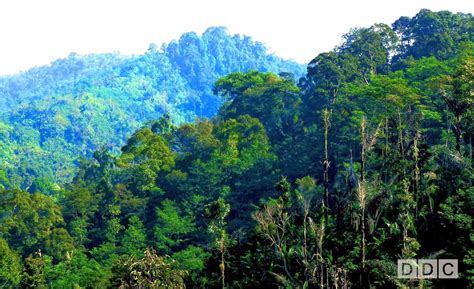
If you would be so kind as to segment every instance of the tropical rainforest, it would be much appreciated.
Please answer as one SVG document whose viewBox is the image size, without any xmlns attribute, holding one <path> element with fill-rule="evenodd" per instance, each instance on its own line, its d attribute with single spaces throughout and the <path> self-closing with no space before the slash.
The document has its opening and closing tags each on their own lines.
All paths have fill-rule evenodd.
<svg viewBox="0 0 474 289">
<path fill-rule="evenodd" d="M 474 17 L 470 14 L 422 10 L 413 17 L 401 17 L 391 25 L 377 23 L 370 27 L 350 29 L 339 46 L 312 59 L 306 67 L 269 54 L 264 45 L 245 36 L 229 35 L 223 27 L 210 28 L 201 36 L 190 32 L 160 48 L 152 44 L 146 54 L 128 57 L 117 54 L 85 55 L 71 54 L 68 58 L 0 79 L 0 288 L 471 288 L 474 281 L 474 194 L 472 170 L 474 122 Z M 397 259 L 458 259 L 460 272 L 457 279 L 397 279 Z"/>
<path fill-rule="evenodd" d="M 165 113 L 171 115 L 175 124 L 190 122 L 197 118 L 214 116 L 222 103 L 222 99 L 212 93 L 212 86 L 217 79 L 232 72 L 253 70 L 292 73 L 296 79 L 304 75 L 304 66 L 291 61 L 285 61 L 269 53 L 262 43 L 253 41 L 249 36 L 229 35 L 224 27 L 213 27 L 206 30 L 201 37 L 194 33 L 186 33 L 178 40 L 159 47 L 152 43 L 145 54 L 128 57 L 117 54 L 96 54 L 83 56 L 72 53 L 65 59 L 58 60 L 45 67 L 37 67 L 23 73 L 0 78 L 0 147 L 0 165 L 16 186 L 27 188 L 36 180 L 51 180 L 55 185 L 71 181 L 77 170 L 77 162 L 80 157 L 92 157 L 93 152 L 103 147 L 118 152 L 132 133 L 146 123 L 157 119 Z"/>
</svg>

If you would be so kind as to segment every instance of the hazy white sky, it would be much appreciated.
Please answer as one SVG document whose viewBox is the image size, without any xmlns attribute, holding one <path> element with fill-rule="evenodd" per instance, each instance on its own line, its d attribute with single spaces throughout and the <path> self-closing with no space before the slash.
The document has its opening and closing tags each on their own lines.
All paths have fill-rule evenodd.
<svg viewBox="0 0 474 289">
<path fill-rule="evenodd" d="M 401 16 L 414 16 L 422 7 L 436 11 L 445 10 L 456 12 L 474 13 L 474 0 L 468 0 L 315 0 L 105 0 L 0 0 L 0 75 L 14 73 L 33 66 L 46 64 L 58 58 L 66 57 L 70 52 L 85 53 L 118 51 L 124 54 L 134 54 L 143 53 L 152 42 L 158 44 L 179 38 L 182 33 L 190 31 L 201 33 L 209 26 L 226 26 L 231 33 L 245 34 L 266 44 L 271 51 L 282 57 L 291 58 L 303 63 L 309 62 L 318 53 L 331 49 L 341 41 L 341 35 L 353 27 L 369 26 L 377 21 L 389 24 Z"/>
</svg>

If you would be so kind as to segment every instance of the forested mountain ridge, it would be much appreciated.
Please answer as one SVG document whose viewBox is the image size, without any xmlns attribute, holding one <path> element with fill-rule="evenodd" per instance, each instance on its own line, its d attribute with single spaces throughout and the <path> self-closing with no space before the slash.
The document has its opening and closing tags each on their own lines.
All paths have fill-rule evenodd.
<svg viewBox="0 0 474 289">
<path fill-rule="evenodd" d="M 222 102 L 220 98 L 212 93 L 212 85 L 220 77 L 231 72 L 253 70 L 290 73 L 297 77 L 303 76 L 304 67 L 292 61 L 286 61 L 268 53 L 262 43 L 253 41 L 249 36 L 229 35 L 224 27 L 211 27 L 200 36 L 193 32 L 183 34 L 179 40 L 166 44 L 159 49 L 153 43 L 145 54 L 127 57 L 116 54 L 77 55 L 73 53 L 66 58 L 54 61 L 48 66 L 37 67 L 16 75 L 0 77 L 0 122 L 1 130 L 0 143 L 3 148 L 0 158 L 0 166 L 7 170 L 10 176 L 17 176 L 15 182 L 23 188 L 28 187 L 34 178 L 48 178 L 61 183 L 70 179 L 74 172 L 73 163 L 81 156 L 89 156 L 102 145 L 118 150 L 131 133 L 145 123 L 158 118 L 166 112 L 175 123 L 192 121 L 197 117 L 212 117 Z"/>
<path fill-rule="evenodd" d="M 8 287 L 35 288 L 384 288 L 471 288 L 474 276 L 472 135 L 474 128 L 474 16 L 467 14 L 422 10 L 412 18 L 402 17 L 390 26 L 383 24 L 350 30 L 333 51 L 319 54 L 308 65 L 306 75 L 296 82 L 290 75 L 253 71 L 230 73 L 214 82 L 213 92 L 224 100 L 215 117 L 199 119 L 192 123 L 174 124 L 167 114 L 132 133 L 118 155 L 103 149 L 95 151 L 93 158 L 83 159 L 73 180 L 62 188 L 53 189 L 44 181 L 35 181 L 28 192 L 16 189 L 3 173 L 0 178 L 6 189 L 0 190 L 0 283 Z M 401 279 L 397 277 L 397 259 L 458 259 L 459 279 Z"/>
</svg>

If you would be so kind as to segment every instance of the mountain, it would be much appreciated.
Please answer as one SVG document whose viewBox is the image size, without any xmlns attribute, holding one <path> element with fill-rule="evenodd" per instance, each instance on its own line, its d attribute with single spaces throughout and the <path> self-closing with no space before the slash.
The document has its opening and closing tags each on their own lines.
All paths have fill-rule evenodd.
<svg viewBox="0 0 474 289">
<path fill-rule="evenodd" d="M 413 18 L 401 18 L 391 25 L 377 23 L 369 27 L 351 29 L 335 49 L 318 55 L 307 65 L 307 73 L 296 83 L 290 75 L 255 71 L 233 72 L 218 79 L 212 89 L 223 103 L 215 117 L 177 124 L 166 114 L 144 125 L 129 136 L 119 152 L 100 148 L 90 157 L 81 160 L 72 181 L 58 187 L 45 178 L 35 178 L 28 190 L 18 189 L 14 177 L 0 173 L 0 221 L 0 285 L 9 288 L 355 288 L 472 288 L 474 277 L 474 186 L 473 153 L 474 111 L 474 16 L 467 14 L 422 10 Z M 62 117 L 68 111 L 61 102 L 52 107 L 35 106 L 38 112 L 48 108 L 57 113 L 46 114 L 40 132 L 56 133 L 58 125 L 85 128 L 95 116 L 90 110 L 114 117 L 115 98 L 109 104 L 88 91 L 80 99 L 62 98 L 69 108 L 77 106 L 77 114 L 86 116 L 82 124 L 78 117 L 69 125 Z M 427 260 L 438 259 L 444 270 L 418 272 L 417 278 L 401 278 L 399 263 L 410 265 L 405 259 Z M 194 34 L 183 37 L 184 48 L 177 43 L 163 48 L 163 54 L 186 55 L 203 49 Z M 206 70 L 204 63 L 193 65 L 187 62 L 191 57 L 167 56 L 170 67 L 179 66 L 188 79 Z M 64 151 L 65 139 L 50 137 L 51 150 Z M 143 76 L 138 72 L 151 66 L 132 66 L 123 73 Z M 128 89 L 140 92 L 145 82 L 141 81 Z M 207 88 L 202 80 L 195 80 L 194 89 Z M 17 110 L 18 119 L 26 119 L 29 115 Z M 437 278 L 457 272 L 453 279 Z M 40 137 L 31 130 L 29 137 Z M 117 118 L 129 116 L 127 110 Z"/>
<path fill-rule="evenodd" d="M 95 54 L 82 56 L 72 53 L 67 58 L 57 60 L 46 66 L 33 68 L 25 72 L 0 78 L 0 145 L 3 149 L 0 153 L 0 164 L 21 187 L 27 187 L 34 178 L 42 177 L 61 182 L 70 179 L 74 171 L 74 163 L 82 156 L 91 156 L 92 152 L 102 146 L 117 150 L 132 132 L 147 122 L 157 119 L 167 113 L 175 123 L 189 122 L 198 117 L 213 117 L 223 101 L 212 93 L 213 82 L 230 72 L 254 70 L 265 72 L 288 73 L 297 78 L 303 75 L 304 67 L 294 62 L 285 60 L 268 53 L 264 45 L 246 36 L 231 35 L 222 27 L 211 27 L 200 36 L 192 32 L 183 34 L 179 40 L 164 45 L 159 49 L 153 43 L 143 55 L 128 57 L 116 54 Z"/>
</svg>

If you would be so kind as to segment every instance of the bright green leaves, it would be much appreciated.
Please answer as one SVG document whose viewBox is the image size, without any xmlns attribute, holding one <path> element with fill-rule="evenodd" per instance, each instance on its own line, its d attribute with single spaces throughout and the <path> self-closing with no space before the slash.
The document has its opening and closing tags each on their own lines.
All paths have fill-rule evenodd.
<svg viewBox="0 0 474 289">
<path fill-rule="evenodd" d="M 163 171 L 169 171 L 175 165 L 175 155 L 169 147 L 166 140 L 161 136 L 152 132 L 148 127 L 140 130 L 133 135 L 122 149 L 123 153 L 117 164 L 128 170 L 129 177 L 134 189 L 140 191 L 146 192 L 147 191 L 157 192 L 156 179 L 159 173 Z"/>
<path fill-rule="evenodd" d="M 14 249 L 19 249 L 26 255 L 34 252 L 43 247 L 53 232 L 54 228 L 62 226 L 64 222 L 61 212 L 61 207 L 53 201 L 50 197 L 40 194 L 35 194 L 31 195 L 25 192 L 2 190 L 0 193 L 0 210 L 2 213 L 0 221 L 0 232 L 7 240 L 10 244 L 14 245 Z"/>
<path fill-rule="evenodd" d="M 471 55 L 470 57 L 462 58 L 455 71 L 452 75 L 441 78 L 440 83 L 441 81 L 440 89 L 447 106 L 454 117 L 454 120 L 452 126 L 456 139 L 456 150 L 461 153 L 464 145 L 464 140 L 466 133 L 472 139 L 472 135 L 474 132 L 474 128 L 473 124 L 474 120 L 474 57 Z M 471 146 L 471 156 L 472 154 L 472 148 Z M 472 146 L 472 140 L 470 141 Z"/>
<path fill-rule="evenodd" d="M 73 254 L 75 249 L 74 244 L 74 239 L 70 235 L 66 229 L 62 228 L 56 228 L 52 230 L 52 231 L 45 245 L 45 253 L 52 257 L 56 260 L 63 260 L 69 258 Z"/>
<path fill-rule="evenodd" d="M 172 257 L 174 259 L 179 263 L 180 267 L 190 271 L 198 273 L 205 268 L 206 264 L 205 262 L 211 254 L 202 248 L 191 245 L 184 249 L 173 254 Z"/>
<path fill-rule="evenodd" d="M 472 32 L 468 32 L 473 23 L 472 16 L 460 13 L 455 14 L 447 11 L 433 12 L 427 9 L 422 9 L 418 14 L 411 18 L 406 17 L 402 17 L 393 24 L 394 31 L 400 35 L 401 45 L 399 49 L 402 57 L 407 58 L 411 56 L 417 59 L 426 56 L 435 56 L 436 58 L 445 60 L 454 56 L 457 50 L 463 41 L 473 41 Z"/>
<path fill-rule="evenodd" d="M 246 73 L 233 73 L 217 81 L 214 88 L 214 92 L 229 97 L 230 102 L 222 108 L 219 114 L 225 119 L 234 118 L 246 114 L 258 119 L 265 127 L 271 139 L 279 140 L 289 133 L 298 119 L 298 110 L 300 103 L 299 90 L 291 80 L 279 77 L 271 73 L 260 73 L 255 71 L 251 71 Z"/>
<path fill-rule="evenodd" d="M 223 198 L 219 198 L 207 206 L 205 212 L 206 216 L 211 220 L 210 223 L 209 230 L 211 233 L 216 235 L 219 239 L 223 237 L 225 233 L 223 229 L 225 225 L 225 219 L 230 211 L 230 205 L 226 203 Z"/>
<path fill-rule="evenodd" d="M 96 260 L 88 258 L 84 252 L 79 251 L 69 254 L 69 258 L 60 263 L 53 265 L 49 264 L 45 269 L 45 277 L 48 282 L 48 286 L 55 288 L 105 288 L 108 284 L 108 273 Z M 41 259 L 36 258 L 35 261 L 41 264 Z"/>
<path fill-rule="evenodd" d="M 60 190 L 60 188 L 57 183 L 53 183 L 49 180 L 45 178 L 36 178 L 31 185 L 28 190 L 31 193 L 41 193 L 47 195 L 52 196 Z"/>
<path fill-rule="evenodd" d="M 13 287 L 19 284 L 21 277 L 22 268 L 21 264 L 20 259 L 16 252 L 11 249 L 8 244 L 4 239 L 0 238 L 0 283 L 2 287 Z"/>
<path fill-rule="evenodd" d="M 251 89 L 255 89 L 257 87 L 262 87 L 263 84 L 268 81 L 270 77 L 275 77 L 268 73 L 266 74 L 255 71 L 251 71 L 246 73 L 239 72 L 233 73 L 229 75 L 218 80 L 215 84 L 213 90 L 215 94 L 219 94 L 227 98 L 225 100 L 231 101 L 238 97 L 242 95 L 247 91 Z"/>
<path fill-rule="evenodd" d="M 222 141 L 223 145 L 221 149 L 215 152 L 215 158 L 221 158 L 221 163 L 225 171 L 229 169 L 238 173 L 251 169 L 260 159 L 266 159 L 271 160 L 275 158 L 271 152 L 271 148 L 269 144 L 269 140 L 265 132 L 265 128 L 258 120 L 247 115 L 243 115 L 235 119 L 231 119 L 222 123 L 217 129 L 216 133 L 218 138 Z"/>
<path fill-rule="evenodd" d="M 160 135 L 153 133 L 150 128 L 145 128 L 135 133 L 128 141 L 126 145 L 122 149 L 123 153 L 120 160 L 122 165 L 142 165 L 157 173 L 161 170 L 169 170 L 174 164 L 174 156 L 168 146 L 166 141 Z"/>
<path fill-rule="evenodd" d="M 410 108 L 414 109 L 421 104 L 422 97 L 417 90 L 409 86 L 408 81 L 401 72 L 398 72 L 387 75 L 373 76 L 369 85 L 361 86 L 357 87 L 351 86 L 348 92 L 356 96 L 352 103 L 371 117 L 374 117 L 379 120 L 385 117 L 389 117 L 395 115 L 400 111 L 404 111 Z"/>
<path fill-rule="evenodd" d="M 447 83 L 444 87 L 443 95 L 448 106 L 454 115 L 457 121 L 460 121 L 462 117 L 468 110 L 474 106 L 474 58 L 465 59 L 457 68 L 453 75 L 444 79 Z"/>
<path fill-rule="evenodd" d="M 179 245 L 188 238 L 188 234 L 194 231 L 195 227 L 193 218 L 182 213 L 181 211 L 173 201 L 167 199 L 162 201 L 160 206 L 156 210 L 156 216 L 157 220 L 154 229 L 154 235 L 157 249 L 164 252 L 168 252 L 173 249 L 179 248 Z"/>
<path fill-rule="evenodd" d="M 121 242 L 121 251 L 125 254 L 130 256 L 141 257 L 146 248 L 146 231 L 143 222 L 136 216 L 132 216 L 129 220 L 127 229 L 124 232 Z"/>
<path fill-rule="evenodd" d="M 313 178 L 309 176 L 304 177 L 296 180 L 297 188 L 295 189 L 295 193 L 297 200 L 301 203 L 303 207 L 311 204 L 307 204 L 308 202 L 315 204 L 319 202 L 323 199 L 323 195 L 322 188 L 316 184 L 316 182 Z"/>
<path fill-rule="evenodd" d="M 353 56 L 354 56 L 357 62 L 357 71 L 366 84 L 367 82 L 368 84 L 370 76 L 378 73 L 387 71 L 390 58 L 396 47 L 398 39 L 396 35 L 388 25 L 382 24 L 376 24 L 369 28 L 352 29 L 349 33 L 344 36 L 345 41 L 341 48 L 342 53 L 348 53 Z"/>
<path fill-rule="evenodd" d="M 5 170 L 0 169 L 0 189 L 5 189 L 10 187 L 11 185 L 10 181 L 9 180 L 5 171 Z"/>
<path fill-rule="evenodd" d="M 260 186 L 264 179 L 273 177 L 272 166 L 276 158 L 271 149 L 268 138 L 262 125 L 256 118 L 246 115 L 220 122 L 210 130 L 205 130 L 204 132 L 212 131 L 213 134 L 197 135 L 193 132 L 192 141 L 204 142 L 195 144 L 203 147 L 205 151 L 198 151 L 199 158 L 193 161 L 189 168 L 187 191 L 205 196 L 208 201 L 216 199 L 225 186 L 231 187 L 232 192 L 229 197 L 241 198 L 237 195 L 253 193 Z M 256 201 L 257 196 L 252 196 L 252 201 Z"/>
<path fill-rule="evenodd" d="M 195 221 L 196 216 L 191 214 L 183 209 L 182 203 L 177 203 L 168 199 L 164 199 L 156 210 L 156 224 L 153 229 L 154 242 L 154 246 L 160 252 L 168 254 L 172 254 L 173 259 L 177 260 L 180 268 L 190 271 L 193 277 L 205 268 L 205 260 L 209 257 L 209 253 L 201 247 L 194 245 L 194 238 L 201 235 Z"/>
<path fill-rule="evenodd" d="M 258 119 L 263 126 L 269 141 L 273 147 L 273 152 L 281 156 L 281 165 L 284 174 L 293 174 L 292 169 L 299 165 L 288 160 L 295 158 L 296 151 L 290 149 L 289 144 L 301 130 L 300 114 L 303 107 L 301 107 L 301 99 L 299 90 L 292 81 L 275 75 L 270 73 L 262 73 L 251 71 L 246 73 L 233 73 L 217 81 L 215 87 L 215 92 L 224 95 L 228 95 L 231 101 L 224 105 L 219 114 L 224 120 L 228 120 L 227 126 L 231 124 L 233 118 L 238 123 L 245 123 L 248 127 L 250 120 L 245 118 L 245 115 Z M 258 154 L 265 155 L 266 149 L 255 147 L 253 151 L 258 151 Z M 298 144 L 302 146 L 305 144 Z"/>
<path fill-rule="evenodd" d="M 52 261 L 50 257 L 42 255 L 38 253 L 33 255 L 28 256 L 24 261 L 24 265 L 21 283 L 21 288 L 47 288 L 47 281 L 46 273 L 47 267 L 51 265 Z"/>
<path fill-rule="evenodd" d="M 341 55 L 334 52 L 328 52 L 326 53 L 321 53 L 308 64 L 308 72 L 306 77 L 301 84 L 303 88 L 304 94 L 303 100 L 305 104 L 302 108 L 304 112 L 305 119 L 310 119 L 314 117 L 312 114 L 314 109 L 320 109 L 323 107 L 331 107 L 336 100 L 346 82 L 350 81 L 356 73 L 356 62 L 353 56 L 345 55 Z"/>
</svg>

